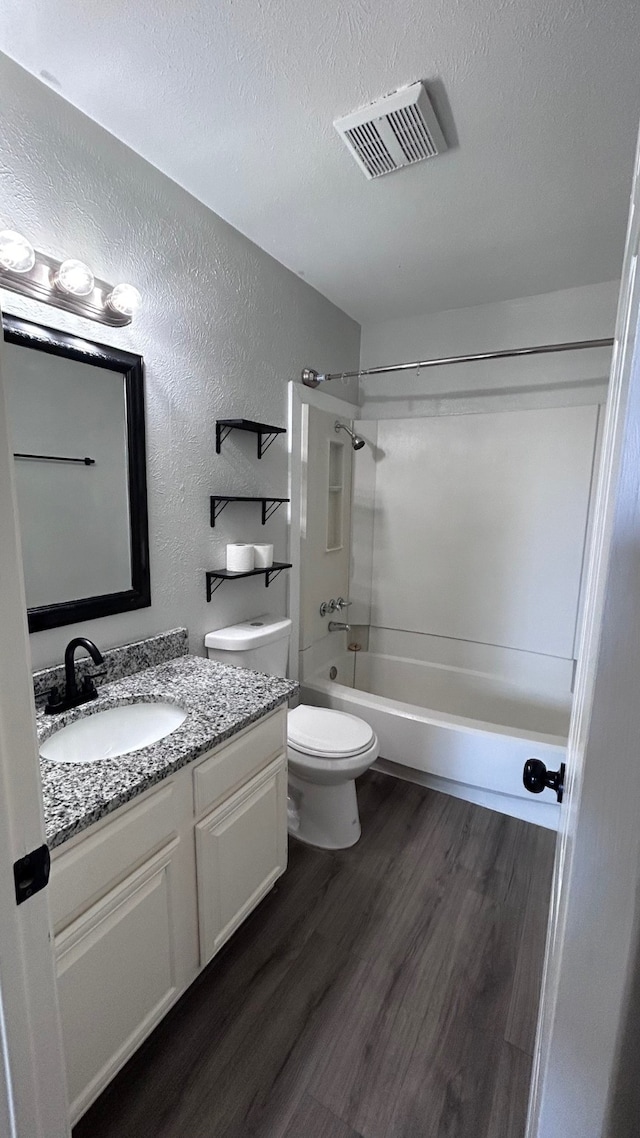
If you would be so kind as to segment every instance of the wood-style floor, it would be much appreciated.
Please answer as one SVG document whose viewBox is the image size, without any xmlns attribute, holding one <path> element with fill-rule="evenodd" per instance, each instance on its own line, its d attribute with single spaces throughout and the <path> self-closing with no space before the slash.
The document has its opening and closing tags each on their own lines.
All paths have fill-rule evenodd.
<svg viewBox="0 0 640 1138">
<path fill-rule="evenodd" d="M 358 784 L 364 836 L 354 849 L 330 854 L 291 842 L 289 871 L 74 1129 L 74 1138 L 478 1138 L 521 1138 L 524 1128 L 555 836 L 539 828 L 371 771 Z"/>
</svg>

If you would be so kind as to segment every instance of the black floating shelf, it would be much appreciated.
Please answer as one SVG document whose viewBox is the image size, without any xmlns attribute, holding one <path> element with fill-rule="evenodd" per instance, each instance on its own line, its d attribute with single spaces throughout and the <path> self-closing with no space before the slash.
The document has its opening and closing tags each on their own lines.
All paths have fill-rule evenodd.
<svg viewBox="0 0 640 1138">
<path fill-rule="evenodd" d="M 262 526 L 273 515 L 281 504 L 290 502 L 290 498 L 280 498 L 269 496 L 259 496 L 255 497 L 245 496 L 234 496 L 212 495 L 210 499 L 210 525 L 215 528 L 216 520 L 224 508 L 231 502 L 260 502 L 262 509 Z"/>
<path fill-rule="evenodd" d="M 259 460 L 280 433 L 286 433 L 286 428 L 271 425 L 242 418 L 216 420 L 216 454 L 220 453 L 222 443 L 233 428 L 257 434 L 257 456 Z"/>
<path fill-rule="evenodd" d="M 258 568 L 243 572 L 234 572 L 223 569 L 212 571 L 207 571 L 206 575 L 207 585 L 207 601 L 211 600 L 213 594 L 225 580 L 230 580 L 260 575 L 265 575 L 265 586 L 269 587 L 270 583 L 284 570 L 292 567 L 291 563 L 274 562 L 269 568 Z"/>
</svg>

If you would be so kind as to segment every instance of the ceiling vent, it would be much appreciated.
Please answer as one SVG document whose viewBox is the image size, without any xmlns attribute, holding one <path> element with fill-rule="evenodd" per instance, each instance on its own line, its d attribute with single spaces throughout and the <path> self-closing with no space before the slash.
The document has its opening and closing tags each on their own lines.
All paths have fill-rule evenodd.
<svg viewBox="0 0 640 1138">
<path fill-rule="evenodd" d="M 334 121 L 335 127 L 367 178 L 372 179 L 442 153 L 447 146 L 424 85 L 419 81 L 376 101 L 365 108 Z"/>
</svg>

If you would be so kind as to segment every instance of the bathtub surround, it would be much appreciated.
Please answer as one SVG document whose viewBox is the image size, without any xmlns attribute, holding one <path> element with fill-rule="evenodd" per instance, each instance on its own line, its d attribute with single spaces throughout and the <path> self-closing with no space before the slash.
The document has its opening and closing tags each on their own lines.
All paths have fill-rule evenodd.
<svg viewBox="0 0 640 1138">
<path fill-rule="evenodd" d="M 363 421 L 355 429 L 370 436 L 371 446 L 354 468 L 353 533 L 351 583 L 353 622 L 369 625 L 372 651 L 484 672 L 548 690 L 571 689 L 576 632 L 581 610 L 582 565 L 592 506 L 592 476 L 599 448 L 600 408 L 606 398 L 610 350 L 600 350 L 468 364 L 360 380 Z M 361 367 L 407 359 L 609 336 L 613 334 L 618 281 L 537 296 L 364 326 Z M 424 494 L 415 495 L 415 476 L 424 479 Z M 426 574 L 431 589 L 410 585 Z M 401 565 L 401 588 L 392 564 Z"/>
<path fill-rule="evenodd" d="M 373 554 L 371 625 L 376 628 L 404 630 L 457 641 L 499 645 L 509 649 L 571 660 L 575 653 L 575 636 L 597 426 L 597 407 L 586 406 L 388 421 L 378 423 L 378 447 L 384 456 L 377 465 Z M 418 480 L 421 492 L 410 491 Z"/>
<path fill-rule="evenodd" d="M 619 284 L 616 280 L 501 302 L 365 324 L 362 330 L 361 368 L 404 361 L 541 344 L 613 337 Z M 360 379 L 360 400 L 363 418 L 380 419 L 471 413 L 479 411 L 604 402 L 612 349 L 605 348 L 494 361 L 484 361 L 429 369 L 418 374 L 409 372 Z"/>
<path fill-rule="evenodd" d="M 168 625 L 188 625 L 192 651 L 200 653 L 205 629 L 225 625 L 264 607 L 264 578 L 253 578 L 217 592 L 215 603 L 207 607 L 203 572 L 223 563 L 227 541 L 255 539 L 255 516 L 227 511 L 210 530 L 208 497 L 216 491 L 250 495 L 287 493 L 287 443 L 277 438 L 256 469 L 255 438 L 235 431 L 217 457 L 215 453 L 215 419 L 239 415 L 258 420 L 286 423 L 288 379 L 296 379 L 309 358 L 325 369 L 358 366 L 359 326 L 293 273 L 283 267 L 143 159 L 6 57 L 0 57 L 0 126 L 4 144 L 0 184 L 0 214 L 6 224 L 25 233 L 44 252 L 61 257 L 74 247 L 102 278 L 132 280 L 144 294 L 144 303 L 130 328 L 99 328 L 95 323 L 5 291 L 0 294 L 5 311 L 143 355 L 145 364 L 147 459 L 152 607 L 31 636 L 33 668 L 58 664 L 68 639 L 84 631 L 104 650 L 121 642 L 152 636 Z M 287 547 L 287 518 L 282 510 L 269 521 L 264 537 L 279 550 Z M 275 612 L 286 610 L 286 574 L 270 588 L 269 605 Z M 338 391 L 355 393 L 355 386 L 338 385 Z"/>
</svg>

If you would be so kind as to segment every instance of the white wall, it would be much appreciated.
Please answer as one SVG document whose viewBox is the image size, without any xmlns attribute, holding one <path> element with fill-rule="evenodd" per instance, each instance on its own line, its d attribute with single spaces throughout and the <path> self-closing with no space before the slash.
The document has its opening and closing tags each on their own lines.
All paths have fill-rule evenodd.
<svg viewBox="0 0 640 1138">
<path fill-rule="evenodd" d="M 383 455 L 377 467 L 371 625 L 570 659 L 573 655 L 597 422 L 597 406 L 489 413 L 379 422 L 378 446 Z"/>
<path fill-rule="evenodd" d="M 264 610 L 285 611 L 287 588 L 285 573 L 267 591 L 261 578 L 224 583 L 207 606 L 204 571 L 221 563 L 226 540 L 273 540 L 277 559 L 287 553 L 287 516 L 284 507 L 264 529 L 259 524 L 259 506 L 228 506 L 213 531 L 209 528 L 209 494 L 287 494 L 287 441 L 281 437 L 258 463 L 255 437 L 233 433 L 215 456 L 215 418 L 240 416 L 287 425 L 286 383 L 311 362 L 321 369 L 355 368 L 359 359 L 359 325 L 130 150 L 4 56 L 0 58 L 0 132 L 3 141 L 0 159 L 0 215 L 3 224 L 23 230 L 36 246 L 52 256 L 79 255 L 104 279 L 129 279 L 143 291 L 144 306 L 129 329 L 110 329 L 4 292 L 0 296 L 6 310 L 85 337 L 142 354 L 145 359 L 152 607 L 84 624 L 82 630 L 105 648 L 182 624 L 189 626 L 192 650 L 201 652 L 204 631 Z M 65 642 L 81 629 L 67 626 L 30 636 L 33 668 L 59 662 Z"/>
<path fill-rule="evenodd" d="M 609 282 L 501 302 L 363 325 L 362 334 L 361 365 L 365 369 L 376 365 L 525 346 L 613 336 L 619 282 Z M 417 375 L 412 371 L 362 379 L 361 384 L 362 418 L 382 418 L 449 413 L 461 413 L 513 407 L 563 405 L 575 402 L 603 402 L 610 361 L 610 349 L 592 349 L 584 351 L 430 368 Z"/>
<path fill-rule="evenodd" d="M 354 464 L 354 529 L 351 578 L 354 621 L 371 624 L 370 646 L 373 650 L 499 673 L 538 685 L 567 687 L 571 683 L 575 625 L 579 614 L 581 577 L 599 406 L 605 401 L 610 352 L 609 348 L 515 360 L 472 363 L 362 379 L 360 431 L 373 440 L 367 456 Z M 604 337 L 613 335 L 618 283 L 604 284 L 363 327 L 361 366 L 545 343 Z M 491 529 L 500 533 L 501 548 L 486 539 Z"/>
</svg>

